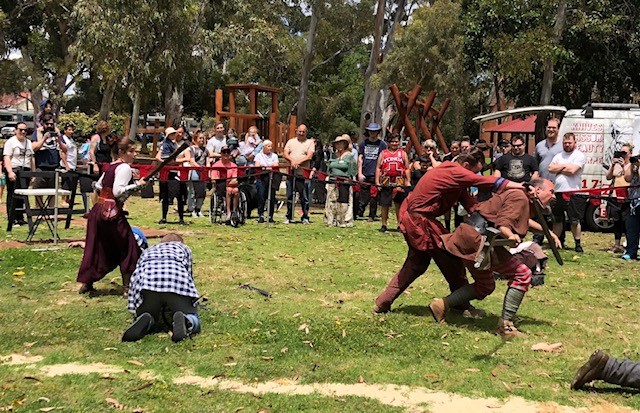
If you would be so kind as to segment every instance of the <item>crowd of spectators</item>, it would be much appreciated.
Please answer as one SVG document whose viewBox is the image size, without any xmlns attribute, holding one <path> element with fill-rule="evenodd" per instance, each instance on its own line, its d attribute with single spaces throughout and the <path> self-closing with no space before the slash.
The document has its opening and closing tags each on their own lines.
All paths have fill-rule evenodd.
<svg viewBox="0 0 640 413">
<path fill-rule="evenodd" d="M 372 222 L 381 218 L 380 232 L 387 232 L 389 210 L 392 204 L 397 212 L 402 201 L 427 171 L 470 150 L 474 144 L 466 137 L 451 141 L 449 153 L 441 154 L 435 141 L 428 139 L 422 143 L 423 154 L 406 153 L 400 144 L 400 136 L 389 131 L 383 139 L 381 126 L 373 122 L 364 129 L 362 139 L 356 134 L 345 134 L 324 145 L 320 140 L 309 137 L 307 125 L 298 125 L 295 136 L 286 143 L 281 160 L 273 147 L 273 143 L 261 137 L 258 128 L 254 126 L 238 136 L 235 130 L 218 121 L 212 128 L 190 134 L 183 128 L 167 128 L 155 158 L 160 161 L 173 154 L 184 139 L 190 140 L 191 146 L 176 158 L 175 165 L 216 168 L 208 172 L 192 170 L 186 179 L 177 172 L 169 174 L 169 179 L 160 181 L 161 225 L 166 223 L 170 205 L 176 199 L 180 225 L 185 223 L 185 213 L 197 218 L 205 217 L 202 210 L 207 194 L 207 183 L 212 180 L 225 181 L 226 221 L 230 220 L 238 205 L 238 167 L 255 167 L 272 173 L 257 173 L 254 178 L 258 223 L 275 222 L 274 213 L 278 206 L 276 195 L 283 179 L 286 185 L 286 205 L 285 224 L 294 222 L 296 202 L 301 206 L 300 222 L 308 225 L 310 203 L 325 205 L 324 221 L 328 226 L 349 227 L 359 218 Z M 558 137 L 559 119 L 551 118 L 546 125 L 546 139 L 537 144 L 533 155 L 526 153 L 526 139 L 519 135 L 497 143 L 490 164 L 492 174 L 517 182 L 526 182 L 539 177 L 552 180 L 558 200 L 547 220 L 565 247 L 565 227 L 570 228 L 576 252 L 583 252 L 580 220 L 584 218 L 589 196 L 575 192 L 581 189 L 585 155 L 576 148 L 576 138 L 570 133 Z M 51 180 L 41 179 L 30 182 L 16 180 L 18 170 L 52 171 L 59 168 L 72 172 L 83 162 L 89 163 L 89 172 L 100 173 L 100 166 L 111 162 L 113 145 L 118 140 L 107 121 L 96 123 L 95 133 L 79 148 L 74 140 L 74 125 L 57 125 L 51 102 L 43 102 L 32 137 L 27 136 L 27 126 L 23 123 L 17 125 L 16 134 L 6 142 L 3 154 L 4 177 L 7 188 L 7 204 L 11 203 L 15 189 L 30 186 L 37 188 L 54 186 Z M 637 259 L 640 232 L 638 176 L 637 160 L 632 162 L 632 144 L 624 143 L 616 152 L 605 176 L 615 188 L 632 187 L 614 192 L 602 205 L 601 212 L 614 222 L 614 242 L 611 251 L 628 260 Z M 451 230 L 451 214 L 455 215 L 454 226 L 460 225 L 466 212 L 459 206 L 445 215 L 445 226 Z M 13 225 L 25 224 L 24 217 L 18 211 Z M 282 160 L 290 169 L 279 168 Z M 67 207 L 69 199 L 62 199 L 62 206 Z M 628 241 L 623 247 L 623 234 Z M 382 210 L 378 216 L 378 204 Z"/>
</svg>

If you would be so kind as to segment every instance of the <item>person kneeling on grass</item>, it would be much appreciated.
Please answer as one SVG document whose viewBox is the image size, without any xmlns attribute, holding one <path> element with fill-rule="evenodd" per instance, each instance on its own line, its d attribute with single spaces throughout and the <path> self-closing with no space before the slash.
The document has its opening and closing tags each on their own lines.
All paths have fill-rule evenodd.
<svg viewBox="0 0 640 413">
<path fill-rule="evenodd" d="M 193 265 L 191 249 L 183 242 L 181 235 L 170 233 L 163 237 L 160 243 L 145 250 L 137 263 L 131 282 L 128 299 L 128 309 L 135 314 L 136 318 L 129 328 L 125 331 L 122 338 L 122 342 L 131 342 L 141 340 L 145 335 L 155 331 L 155 327 L 161 319 L 163 311 L 169 311 L 173 319 L 172 328 L 172 341 L 178 342 L 201 331 L 199 315 L 196 308 L 198 295 L 194 282 L 192 269 Z"/>
</svg>

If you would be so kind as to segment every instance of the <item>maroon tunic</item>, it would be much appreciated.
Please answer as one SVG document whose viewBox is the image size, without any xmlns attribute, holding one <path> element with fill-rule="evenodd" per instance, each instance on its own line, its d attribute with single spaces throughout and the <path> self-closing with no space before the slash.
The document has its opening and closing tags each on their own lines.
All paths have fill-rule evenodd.
<svg viewBox="0 0 640 413">
<path fill-rule="evenodd" d="M 136 241 L 131 228 L 123 212 L 120 204 L 120 212 L 115 219 L 107 221 L 103 220 L 101 215 L 102 203 L 98 202 L 93 207 L 89 214 L 86 234 L 84 255 L 78 272 L 77 281 L 86 284 L 91 284 L 99 280 L 119 266 L 122 275 L 129 275 L 133 273 L 141 251 Z M 103 198 L 112 194 L 116 168 L 123 163 L 114 163 L 105 168 L 102 183 L 103 187 L 102 194 Z"/>
<path fill-rule="evenodd" d="M 467 188 L 474 186 L 485 188 L 489 188 L 495 185 L 498 181 L 504 182 L 499 189 L 503 189 L 508 181 L 491 176 L 484 176 L 475 174 L 457 163 L 447 161 L 425 173 L 400 209 L 400 227 L 409 245 L 419 250 L 424 251 L 439 249 L 441 245 L 440 235 L 448 232 L 436 218 L 449 211 L 456 202 L 460 201 L 467 211 L 473 212 L 478 201 L 468 193 Z"/>
</svg>

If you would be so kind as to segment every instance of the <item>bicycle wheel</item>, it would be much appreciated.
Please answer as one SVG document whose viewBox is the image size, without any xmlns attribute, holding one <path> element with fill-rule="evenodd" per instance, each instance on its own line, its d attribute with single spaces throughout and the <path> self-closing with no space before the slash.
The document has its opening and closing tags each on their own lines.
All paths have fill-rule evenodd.
<svg viewBox="0 0 640 413">
<path fill-rule="evenodd" d="M 239 190 L 238 218 L 238 220 L 240 224 L 244 224 L 245 221 L 248 213 L 248 207 L 247 198 L 244 192 Z"/>
</svg>

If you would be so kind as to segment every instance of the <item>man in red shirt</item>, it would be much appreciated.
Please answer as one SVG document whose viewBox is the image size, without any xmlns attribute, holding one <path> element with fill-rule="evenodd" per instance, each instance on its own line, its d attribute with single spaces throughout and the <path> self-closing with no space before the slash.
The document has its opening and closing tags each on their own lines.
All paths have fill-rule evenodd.
<svg viewBox="0 0 640 413">
<path fill-rule="evenodd" d="M 411 186 L 408 156 L 403 150 L 399 148 L 399 137 L 394 134 L 387 141 L 388 149 L 383 149 L 378 158 L 375 175 L 375 182 L 377 186 L 381 187 L 379 197 L 379 204 L 381 207 L 381 224 L 380 232 L 386 232 L 387 228 L 389 209 L 392 203 L 394 204 L 397 218 L 398 218 L 400 206 L 406 195 L 405 189 Z"/>
<path fill-rule="evenodd" d="M 467 188 L 473 186 L 492 189 L 498 193 L 506 188 L 523 188 L 522 184 L 517 184 L 498 177 L 477 175 L 484 165 L 484 153 L 477 148 L 458 156 L 455 163 L 447 161 L 427 172 L 401 206 L 399 214 L 400 218 L 400 228 L 403 233 L 409 249 L 406 259 L 402 267 L 389 283 L 386 289 L 377 297 L 373 311 L 379 314 L 390 311 L 392 303 L 415 280 L 426 271 L 433 258 L 445 277 L 452 292 L 468 284 L 463 262 L 442 249 L 440 236 L 448 232 L 437 219 L 452 207 L 457 202 L 461 202 L 467 211 L 474 211 L 477 201 L 467 192 Z M 462 310 L 476 311 L 470 305 L 464 305 Z"/>
</svg>

